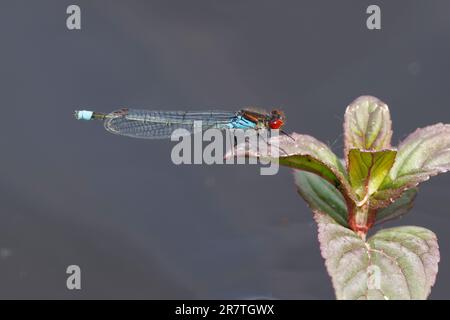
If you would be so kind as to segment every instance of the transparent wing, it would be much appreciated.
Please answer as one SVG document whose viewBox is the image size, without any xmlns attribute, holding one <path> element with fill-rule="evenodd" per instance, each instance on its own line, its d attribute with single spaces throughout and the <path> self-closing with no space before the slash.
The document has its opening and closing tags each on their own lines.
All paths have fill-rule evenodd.
<svg viewBox="0 0 450 320">
<path fill-rule="evenodd" d="M 236 116 L 236 112 L 222 111 L 155 111 L 128 109 L 123 109 L 107 114 L 104 124 L 106 130 L 112 133 L 137 138 L 156 139 L 169 138 L 175 129 L 183 129 L 187 130 L 187 134 L 191 134 L 194 130 L 195 121 L 201 121 L 203 131 L 210 128 L 226 129 L 231 121 Z"/>
</svg>

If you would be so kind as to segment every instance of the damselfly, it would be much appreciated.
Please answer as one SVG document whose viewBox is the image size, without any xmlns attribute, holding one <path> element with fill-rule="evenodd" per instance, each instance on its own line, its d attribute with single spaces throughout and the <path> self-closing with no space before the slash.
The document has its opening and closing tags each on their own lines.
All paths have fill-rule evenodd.
<svg viewBox="0 0 450 320">
<path fill-rule="evenodd" d="M 285 122 L 284 114 L 278 110 L 274 110 L 269 113 L 260 112 L 244 109 L 236 112 L 224 111 L 158 111 L 140 110 L 124 108 L 107 114 L 85 110 L 79 111 L 75 111 L 75 118 L 81 120 L 91 120 L 96 119 L 104 121 L 104 127 L 111 133 L 137 138 L 156 139 L 170 138 L 174 130 L 182 128 L 189 134 L 193 133 L 196 129 L 196 122 L 201 122 L 201 130 L 206 130 L 212 128 L 223 130 L 232 129 L 254 130 L 265 129 L 270 130 L 281 129 Z"/>
</svg>

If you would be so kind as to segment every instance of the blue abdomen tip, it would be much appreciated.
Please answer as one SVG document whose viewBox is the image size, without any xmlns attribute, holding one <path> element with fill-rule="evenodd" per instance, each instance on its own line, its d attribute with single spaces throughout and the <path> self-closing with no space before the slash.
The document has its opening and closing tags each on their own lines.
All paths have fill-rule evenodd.
<svg viewBox="0 0 450 320">
<path fill-rule="evenodd" d="M 82 110 L 80 111 L 75 111 L 75 118 L 79 120 L 91 120 L 93 115 L 93 113 L 92 111 Z"/>
</svg>

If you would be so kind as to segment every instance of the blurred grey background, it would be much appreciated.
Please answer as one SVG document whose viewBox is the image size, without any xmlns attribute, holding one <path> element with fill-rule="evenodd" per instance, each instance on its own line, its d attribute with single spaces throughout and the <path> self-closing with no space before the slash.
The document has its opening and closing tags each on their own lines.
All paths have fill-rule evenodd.
<svg viewBox="0 0 450 320">
<path fill-rule="evenodd" d="M 287 130 L 311 134 L 326 142 L 342 156 L 342 118 L 346 105 L 361 94 L 373 94 L 391 106 L 396 143 L 416 128 L 439 122 L 450 122 L 450 1 L 209 1 L 0 1 L 0 88 L 2 113 L 0 131 L 0 298 L 140 298 L 159 299 L 182 298 L 221 298 L 334 299 L 333 291 L 320 254 L 316 230 L 310 211 L 296 193 L 290 169 L 283 168 L 276 176 L 260 176 L 258 166 L 174 166 L 170 160 L 171 142 L 138 140 L 111 135 L 98 123 L 74 121 L 72 111 L 81 108 L 109 111 L 125 106 L 153 109 L 186 110 L 215 108 L 233 110 L 249 105 L 283 108 L 288 117 Z M 383 226 L 412 224 L 427 227 L 438 234 L 442 257 L 432 299 L 450 299 L 450 210 L 449 205 L 450 175 L 441 175 L 423 185 L 414 209 L 407 217 Z M 66 290 L 66 266 L 77 263 L 82 268 L 82 291 Z M 369 31 L 366 27 L 366 6 L 377 3 L 382 9 L 382 31 Z M 82 31 L 69 31 L 66 27 L 66 7 L 77 3 L 82 9 Z"/>
</svg>

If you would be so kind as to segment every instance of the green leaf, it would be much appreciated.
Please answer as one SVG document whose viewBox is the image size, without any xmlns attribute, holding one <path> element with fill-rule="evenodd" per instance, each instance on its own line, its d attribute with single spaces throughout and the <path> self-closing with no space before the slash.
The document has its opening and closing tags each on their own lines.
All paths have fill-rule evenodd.
<svg viewBox="0 0 450 320">
<path fill-rule="evenodd" d="M 361 96 L 351 103 L 347 108 L 345 113 L 344 130 L 345 155 L 348 155 L 349 149 L 362 149 L 375 151 L 390 148 L 392 133 L 392 124 L 388 107 L 385 103 L 374 97 L 370 96 Z"/>
<path fill-rule="evenodd" d="M 317 175 L 303 171 L 295 170 L 294 173 L 295 180 L 297 187 L 299 193 L 313 211 L 323 212 L 329 215 L 341 225 L 348 227 L 347 218 L 347 207 L 344 199 L 341 193 L 332 185 L 327 181 Z"/>
<path fill-rule="evenodd" d="M 352 199 L 356 199 L 347 178 L 347 173 L 340 159 L 323 143 L 311 136 L 293 133 L 288 136 L 284 135 L 272 137 L 267 143 L 278 152 L 273 157 L 269 154 L 262 154 L 257 145 L 246 143 L 242 143 L 237 145 L 234 150 L 226 155 L 227 158 L 234 156 L 241 156 L 261 158 L 265 158 L 266 160 L 277 161 L 282 165 L 296 169 L 310 172 L 320 176 L 328 181 L 342 192 Z"/>
<path fill-rule="evenodd" d="M 392 228 L 379 231 L 366 242 L 355 234 L 352 230 L 343 227 L 326 214 L 316 212 L 315 217 L 318 224 L 320 245 L 327 269 L 332 279 L 337 299 L 426 299 L 435 281 L 438 270 L 438 263 L 440 258 L 437 240 L 434 233 L 424 228 L 411 226 Z"/>
<path fill-rule="evenodd" d="M 348 217 L 347 206 L 341 193 L 332 185 L 324 179 L 314 174 L 307 172 L 298 170 L 294 170 L 294 177 L 298 192 L 307 203 L 310 208 L 315 212 L 322 212 L 330 215 L 333 219 L 344 227 L 348 227 Z M 386 221 L 397 218 L 407 213 L 412 207 L 418 190 L 414 188 L 406 191 L 400 198 L 386 208 L 380 209 L 376 214 L 376 224 L 380 224 Z"/>
<path fill-rule="evenodd" d="M 401 217 L 402 216 L 409 212 L 412 207 L 417 194 L 417 188 L 413 188 L 415 189 L 410 189 L 404 192 L 401 197 L 397 199 L 397 200 L 387 207 L 379 210 L 376 215 L 376 224 L 380 224 L 386 221 Z"/>
<path fill-rule="evenodd" d="M 375 193 L 389 172 L 395 160 L 396 155 L 396 151 L 394 150 L 371 151 L 356 149 L 350 149 L 348 156 L 348 167 L 350 184 L 355 192 L 359 197 L 360 200 Z"/>
</svg>

